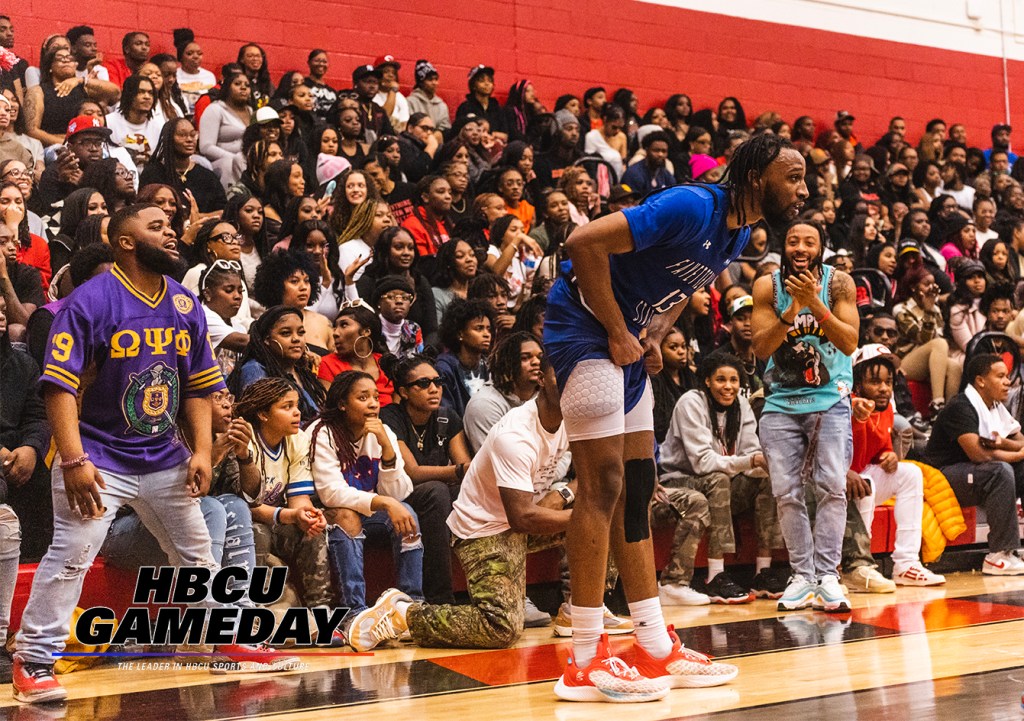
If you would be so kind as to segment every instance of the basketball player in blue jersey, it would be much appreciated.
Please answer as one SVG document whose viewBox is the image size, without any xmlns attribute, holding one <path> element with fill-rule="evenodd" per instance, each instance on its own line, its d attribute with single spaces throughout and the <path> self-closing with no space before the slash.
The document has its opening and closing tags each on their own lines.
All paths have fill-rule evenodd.
<svg viewBox="0 0 1024 721">
<path fill-rule="evenodd" d="M 545 351 L 554 366 L 562 392 L 561 404 L 579 485 L 567 538 L 572 594 L 573 653 L 554 691 L 560 699 L 577 701 L 647 701 L 663 697 L 671 687 L 713 686 L 729 681 L 738 673 L 734 666 L 714 662 L 682 647 L 676 634 L 665 626 L 659 600 L 647 514 L 655 485 L 653 399 L 648 374 L 661 370 L 660 342 L 679 316 L 689 295 L 713 281 L 745 248 L 752 225 L 764 219 L 775 224 L 795 218 L 807 196 L 804 159 L 785 139 L 764 134 L 737 147 L 723 185 L 682 185 L 651 195 L 642 205 L 598 219 L 574 231 L 565 245 L 570 257 L 550 292 L 544 330 Z M 636 632 L 634 668 L 612 656 L 603 633 L 603 591 L 609 544 L 616 556 Z"/>
</svg>

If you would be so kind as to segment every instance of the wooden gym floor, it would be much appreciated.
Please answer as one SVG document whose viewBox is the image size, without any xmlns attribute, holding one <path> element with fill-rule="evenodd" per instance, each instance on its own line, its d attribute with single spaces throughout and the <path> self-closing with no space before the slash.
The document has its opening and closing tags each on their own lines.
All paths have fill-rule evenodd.
<svg viewBox="0 0 1024 721">
<path fill-rule="evenodd" d="M 934 589 L 902 588 L 892 595 L 853 595 L 854 613 L 838 617 L 810 611 L 780 614 L 769 600 L 736 607 L 666 608 L 666 615 L 687 645 L 739 665 L 741 675 L 729 685 L 711 689 L 673 691 L 664 701 L 632 705 L 573 704 L 555 701 L 551 690 L 569 648 L 568 640 L 552 638 L 550 629 L 529 629 L 514 648 L 501 651 L 428 650 L 406 645 L 380 649 L 371 657 L 304 656 L 308 669 L 279 675 L 214 676 L 204 671 L 122 670 L 111 664 L 61 677 L 71 696 L 66 705 L 29 707 L 14 702 L 8 689 L 0 690 L 0 721 L 67 719 L 75 721 L 140 721 L 256 719 L 263 721 L 332 721 L 337 718 L 448 719 L 592 721 L 610 713 L 616 721 L 698 718 L 718 719 L 914 719 L 1019 719 L 1024 674 L 1024 578 L 984 577 L 977 573 L 947 574 L 947 586 Z M 631 637 L 618 638 L 613 644 L 628 661 Z"/>
</svg>

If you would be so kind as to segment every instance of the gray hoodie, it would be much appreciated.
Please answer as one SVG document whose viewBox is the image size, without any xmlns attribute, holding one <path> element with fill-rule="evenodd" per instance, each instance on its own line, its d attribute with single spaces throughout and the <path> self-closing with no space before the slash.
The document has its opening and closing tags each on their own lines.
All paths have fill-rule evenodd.
<svg viewBox="0 0 1024 721">
<path fill-rule="evenodd" d="M 766 477 L 766 471 L 752 468 L 752 457 L 761 451 L 756 429 L 756 420 L 747 400 L 738 396 L 735 402 L 740 403 L 741 415 L 741 424 L 736 446 L 736 455 L 725 455 L 725 450 L 719 440 L 713 436 L 710 415 L 711 411 L 706 395 L 701 391 L 696 389 L 685 392 L 675 406 L 666 439 L 661 448 L 661 463 L 663 480 L 676 476 L 701 476 L 720 471 L 731 477 L 742 474 L 754 477 Z M 725 417 L 721 414 L 719 427 L 724 427 Z"/>
</svg>

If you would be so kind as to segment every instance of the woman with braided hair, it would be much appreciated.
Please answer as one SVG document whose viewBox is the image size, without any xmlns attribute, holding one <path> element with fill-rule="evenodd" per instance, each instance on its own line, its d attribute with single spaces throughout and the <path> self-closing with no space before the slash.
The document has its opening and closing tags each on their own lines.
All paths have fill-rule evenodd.
<svg viewBox="0 0 1024 721">
<path fill-rule="evenodd" d="M 377 240 L 385 229 L 397 225 L 387 201 L 367 199 L 354 208 L 345 227 L 337 236 L 339 251 L 338 266 L 345 271 L 346 285 L 352 285 L 362 277 L 365 266 L 373 259 L 373 249 Z"/>
<path fill-rule="evenodd" d="M 238 181 L 227 189 L 227 199 L 245 195 L 259 197 L 263 197 L 266 192 L 264 177 L 268 168 L 274 163 L 284 158 L 284 153 L 280 143 L 261 139 L 254 142 L 245 152 L 246 169 L 242 173 Z"/>
<path fill-rule="evenodd" d="M 402 501 L 412 493 L 412 482 L 406 472 L 396 436 L 379 418 L 379 396 L 374 378 L 359 371 L 344 371 L 335 378 L 328 393 L 323 412 L 310 431 L 310 461 L 316 493 L 324 507 L 324 514 L 329 524 L 328 545 L 331 567 L 340 583 L 341 603 L 356 613 L 366 608 L 363 548 L 367 536 L 386 537 L 391 541 L 397 567 L 399 588 L 413 598 L 422 598 L 423 548 L 416 513 Z"/>
<path fill-rule="evenodd" d="M 310 424 L 318 414 L 325 397 L 324 389 L 317 380 L 311 365 L 306 346 L 302 312 L 294 307 L 276 306 L 269 309 L 250 326 L 249 343 L 227 381 L 230 391 L 240 397 L 248 386 L 261 379 L 269 377 L 290 381 L 299 394 L 299 406 L 303 424 Z"/>
<path fill-rule="evenodd" d="M 309 435 L 301 429 L 300 395 L 293 383 L 284 378 L 268 377 L 256 381 L 246 388 L 235 404 L 235 415 L 245 423 L 232 423 L 229 433 L 239 468 L 239 485 L 245 500 L 250 503 L 258 565 L 266 565 L 265 555 L 270 554 L 283 558 L 300 582 L 303 604 L 310 606 L 336 604 L 336 595 L 331 586 L 327 552 L 326 520 L 322 511 L 313 505 L 315 494 L 309 459 Z"/>
</svg>

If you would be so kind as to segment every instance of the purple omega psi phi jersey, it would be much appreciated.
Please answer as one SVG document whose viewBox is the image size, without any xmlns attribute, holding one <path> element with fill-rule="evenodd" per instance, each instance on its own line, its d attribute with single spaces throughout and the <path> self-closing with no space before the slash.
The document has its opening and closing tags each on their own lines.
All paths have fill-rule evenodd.
<svg viewBox="0 0 1024 721">
<path fill-rule="evenodd" d="M 78 287 L 55 316 L 41 380 L 81 397 L 80 425 L 83 447 L 98 468 L 131 475 L 169 469 L 187 460 L 190 453 L 177 435 L 177 420 L 182 398 L 205 397 L 225 386 L 209 340 L 204 312 L 190 291 L 165 276 L 163 290 L 151 298 L 132 285 L 121 269 L 116 267 Z"/>
</svg>

